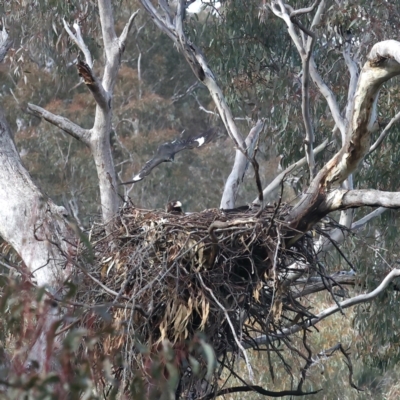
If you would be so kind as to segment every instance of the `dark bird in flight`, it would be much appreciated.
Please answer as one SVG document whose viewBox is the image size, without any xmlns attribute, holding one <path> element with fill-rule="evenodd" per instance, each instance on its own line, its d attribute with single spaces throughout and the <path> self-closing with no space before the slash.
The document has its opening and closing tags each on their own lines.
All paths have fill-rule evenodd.
<svg viewBox="0 0 400 400">
<path fill-rule="evenodd" d="M 166 206 L 166 212 L 173 214 L 183 214 L 182 205 L 183 204 L 179 201 L 170 201 Z"/>
<path fill-rule="evenodd" d="M 203 146 L 212 140 L 217 132 L 217 128 L 212 128 L 193 138 L 185 139 L 179 138 L 172 141 L 164 143 L 159 146 L 155 155 L 152 159 L 146 162 L 146 163 L 139 173 L 131 181 L 120 183 L 123 185 L 134 183 L 140 181 L 149 174 L 155 167 L 164 162 L 172 162 L 176 153 L 188 149 L 192 149 Z"/>
</svg>

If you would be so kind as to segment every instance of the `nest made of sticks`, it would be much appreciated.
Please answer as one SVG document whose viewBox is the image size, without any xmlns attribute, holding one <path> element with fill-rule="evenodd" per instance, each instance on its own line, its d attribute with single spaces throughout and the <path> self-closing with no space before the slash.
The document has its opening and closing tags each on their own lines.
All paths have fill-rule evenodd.
<svg viewBox="0 0 400 400">
<path fill-rule="evenodd" d="M 251 209 L 245 212 L 212 209 L 197 213 L 177 215 L 156 210 L 144 210 L 132 206 L 122 209 L 115 222 L 112 234 L 107 235 L 100 229 L 92 234 L 91 240 L 96 260 L 90 268 L 90 277 L 85 276 L 85 290 L 78 294 L 79 300 L 90 304 L 111 303 L 126 304 L 126 310 L 119 308 L 114 311 L 114 319 L 125 325 L 124 335 L 133 335 L 149 348 L 156 346 L 166 340 L 176 345 L 193 338 L 198 332 L 202 332 L 214 349 L 217 358 L 238 349 L 239 342 L 258 347 L 253 341 L 255 334 L 263 333 L 270 334 L 282 328 L 282 315 L 287 320 L 301 315 L 311 316 L 300 304 L 293 300 L 287 301 L 290 296 L 284 283 L 289 267 L 295 261 L 308 259 L 312 251 L 312 243 L 305 236 L 289 249 L 285 249 L 285 234 L 288 230 L 283 218 L 291 211 L 289 205 L 267 206 L 259 216 Z M 109 290 L 102 290 L 94 280 L 100 281 Z"/>
</svg>

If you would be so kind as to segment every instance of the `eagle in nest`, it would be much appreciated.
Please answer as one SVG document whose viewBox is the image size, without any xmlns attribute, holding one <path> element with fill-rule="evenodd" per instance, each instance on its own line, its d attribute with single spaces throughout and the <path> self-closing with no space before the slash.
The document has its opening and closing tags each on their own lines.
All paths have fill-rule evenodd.
<svg viewBox="0 0 400 400">
<path fill-rule="evenodd" d="M 183 204 L 179 201 L 170 201 L 166 206 L 166 212 L 179 215 L 179 214 L 183 214 L 182 205 Z"/>
<path fill-rule="evenodd" d="M 131 181 L 120 183 L 123 185 L 139 182 L 148 175 L 149 175 L 152 170 L 160 164 L 164 162 L 172 162 L 176 153 L 188 149 L 192 149 L 200 147 L 210 142 L 214 137 L 217 132 L 217 128 L 212 128 L 193 138 L 185 139 L 179 138 L 172 141 L 161 144 L 158 148 L 156 153 L 153 158 L 146 162 L 146 163 L 137 175 Z"/>
</svg>

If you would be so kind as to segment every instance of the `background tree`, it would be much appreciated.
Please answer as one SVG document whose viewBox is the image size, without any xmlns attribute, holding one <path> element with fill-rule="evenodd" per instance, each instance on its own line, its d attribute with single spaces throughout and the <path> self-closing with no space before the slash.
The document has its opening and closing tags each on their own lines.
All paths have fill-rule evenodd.
<svg viewBox="0 0 400 400">
<path fill-rule="evenodd" d="M 171 9 L 162 2 L 157 10 L 150 2 L 142 1 L 144 7 L 169 37 L 161 36 L 144 14 L 138 17 L 136 39 L 127 42 L 121 70 L 122 84 L 114 83 L 120 53 L 113 44 L 117 43 L 108 2 L 76 4 L 72 1 L 48 10 L 45 5 L 4 5 L 10 18 L 20 17 L 12 26 L 10 36 L 22 38 L 19 48 L 15 43 L 4 71 L 13 64 L 15 75 L 6 75 L 3 100 L 10 118 L 19 129 L 15 138 L 28 169 L 49 195 L 65 205 L 83 226 L 88 226 L 98 208 L 94 199 L 99 196 L 104 221 L 109 221 L 117 209 L 116 175 L 110 153 L 114 149 L 116 169 L 123 181 L 129 179 L 151 155 L 159 143 L 174 137 L 180 130 L 223 123 L 230 139 L 220 139 L 215 146 L 197 154 L 182 154 L 182 166 L 191 161 L 191 168 L 164 167 L 157 170 L 131 192 L 134 203 L 149 207 L 160 207 L 177 194 L 191 211 L 218 205 L 224 185 L 221 207 L 226 208 L 253 200 L 258 194 L 253 178 L 241 183 L 257 147 L 265 198 L 278 201 L 281 183 L 296 183 L 285 200 L 293 200 L 294 207 L 287 219 L 293 229 L 306 233 L 328 213 L 342 224 L 324 233 L 340 242 L 346 239 L 341 258 L 332 249 L 332 243 L 322 235 L 315 243 L 331 277 L 330 264 L 348 270 L 347 261 L 356 271 L 362 285 L 374 286 L 388 274 L 397 259 L 396 251 L 388 252 L 397 239 L 393 215 L 381 208 L 370 214 L 347 212 L 348 208 L 364 205 L 398 208 L 396 164 L 398 144 L 394 134 L 388 135 L 396 120 L 397 83 L 395 79 L 381 88 L 383 81 L 397 74 L 396 42 L 383 42 L 367 55 L 373 44 L 396 37 L 398 5 L 385 2 L 373 3 L 377 14 L 371 17 L 370 2 L 318 2 L 311 7 L 307 2 L 282 3 L 227 1 L 217 13 L 200 18 L 184 12 L 184 2 Z M 35 185 L 21 164 L 8 127 L 4 123 L 2 175 L 3 201 L 2 237 L 12 245 L 36 277 L 38 284 L 51 283 L 51 271 L 59 272 L 59 263 L 72 267 L 69 258 L 75 256 L 70 222 L 64 220 L 65 210 L 57 207 Z M 100 191 L 94 183 L 93 174 L 83 173 L 88 167 L 87 151 L 68 137 L 58 138 L 58 131 L 23 114 L 14 105 L 16 99 L 22 107 L 31 92 L 43 107 L 28 105 L 29 110 L 44 117 L 87 144 L 94 158 L 90 170 L 97 169 Z M 393 343 L 397 330 L 395 318 L 379 312 L 373 323 L 362 312 L 357 320 L 365 338 L 379 326 L 381 344 Z M 65 67 L 77 58 L 76 43 L 82 51 L 87 65 L 80 63 L 80 71 L 94 96 L 89 98 L 73 67 Z M 284 153 L 283 164 L 290 167 L 269 186 L 265 171 L 278 169 L 273 160 Z M 127 21 L 136 9 L 136 3 L 114 4 L 117 21 Z M 353 238 L 344 228 L 358 229 L 368 222 L 375 233 L 370 237 Z M 98 60 L 104 48 L 107 61 L 102 85 L 96 77 L 102 68 L 90 62 L 89 52 Z M 289 280 L 291 287 L 298 285 L 311 268 L 301 262 Z M 384 350 L 384 356 L 369 356 L 373 365 L 388 365 L 396 360 L 395 353 Z M 203 85 L 195 83 L 185 60 L 190 62 L 196 78 L 206 85 L 216 105 L 216 111 Z M 313 149 L 318 144 L 326 150 L 326 138 L 335 142 L 314 161 Z M 79 23 L 68 35 L 61 16 Z M 232 148 L 228 143 L 237 147 L 234 167 L 228 179 Z M 260 119 L 244 143 L 240 133 L 249 131 L 256 119 Z M 304 156 L 303 170 L 290 166 Z M 62 166 L 58 171 L 41 167 L 41 163 Z M 388 294 L 383 301 L 390 306 L 395 300 L 395 295 Z M 105 98 L 111 98 L 114 89 L 113 116 Z M 56 119 L 61 114 L 86 128 L 80 128 L 64 119 Z M 372 187 L 393 193 L 353 190 Z M 100 19 L 104 44 L 97 36 Z M 169 39 L 174 41 L 181 53 L 178 57 Z M 65 182 L 72 190 L 69 196 L 60 182 Z M 380 74 L 375 84 L 370 84 L 377 70 Z M 204 186 L 202 199 L 198 194 L 199 184 Z M 286 245 L 294 243 L 289 230 Z M 48 245 L 54 243 L 68 244 L 65 248 Z M 290 333 L 305 326 L 294 324 Z M 117 31 L 124 32 L 123 25 L 117 22 Z M 92 113 L 81 113 L 82 108 L 92 109 Z M 379 110 L 378 119 L 373 112 L 377 104 Z M 72 92 L 73 101 L 64 100 Z M 354 284 L 356 278 L 343 277 Z M 99 162 L 105 158 L 107 169 Z M 374 103 L 366 107 L 362 100 Z M 54 96 L 54 85 L 60 95 Z"/>
</svg>

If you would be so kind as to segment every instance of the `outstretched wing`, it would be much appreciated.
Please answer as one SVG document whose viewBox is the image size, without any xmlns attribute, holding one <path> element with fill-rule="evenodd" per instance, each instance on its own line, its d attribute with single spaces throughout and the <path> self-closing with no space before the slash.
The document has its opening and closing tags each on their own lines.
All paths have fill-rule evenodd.
<svg viewBox="0 0 400 400">
<path fill-rule="evenodd" d="M 126 182 L 121 183 L 121 185 L 134 183 L 140 181 L 145 177 L 157 166 L 163 162 L 173 161 L 175 154 L 183 150 L 188 149 L 192 149 L 203 146 L 211 141 L 214 137 L 217 131 L 217 128 L 211 128 L 205 132 L 195 137 L 187 139 L 183 139 L 179 138 L 171 142 L 167 142 L 159 146 L 157 150 L 156 154 L 152 159 L 147 162 L 138 174 L 134 177 L 132 181 Z"/>
<path fill-rule="evenodd" d="M 202 146 L 209 143 L 216 135 L 217 131 L 217 128 L 212 128 L 195 137 L 187 139 L 188 140 L 181 140 L 183 146 L 185 146 L 181 149 L 177 151 L 180 151 L 186 149 L 191 149 Z"/>
<path fill-rule="evenodd" d="M 140 181 L 145 177 L 150 174 L 151 171 L 157 166 L 163 162 L 168 160 L 164 159 L 157 154 L 156 153 L 155 157 L 148 161 L 146 163 L 137 175 L 136 174 L 132 180 L 132 181 L 122 183 L 122 184 L 126 184 L 133 183 Z"/>
</svg>

